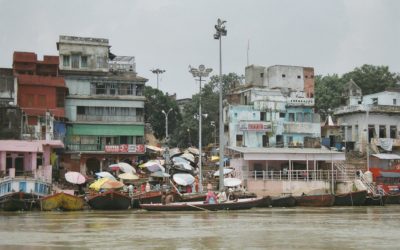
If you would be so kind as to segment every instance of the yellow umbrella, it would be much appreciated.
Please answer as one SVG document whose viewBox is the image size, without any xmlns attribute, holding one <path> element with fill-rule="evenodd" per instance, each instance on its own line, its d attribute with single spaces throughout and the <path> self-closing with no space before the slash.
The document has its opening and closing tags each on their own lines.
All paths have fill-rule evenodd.
<svg viewBox="0 0 400 250">
<path fill-rule="evenodd" d="M 212 162 L 216 162 L 219 161 L 219 156 L 212 156 L 211 159 Z"/>
<path fill-rule="evenodd" d="M 94 190 L 98 191 L 100 190 L 102 185 L 106 182 L 110 180 L 111 179 L 105 178 L 101 178 L 97 180 L 90 185 L 89 188 L 94 189 Z"/>
</svg>

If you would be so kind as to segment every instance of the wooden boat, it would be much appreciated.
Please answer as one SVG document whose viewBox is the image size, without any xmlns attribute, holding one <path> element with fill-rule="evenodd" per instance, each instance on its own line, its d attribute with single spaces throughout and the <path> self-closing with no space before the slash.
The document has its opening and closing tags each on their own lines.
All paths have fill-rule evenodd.
<svg viewBox="0 0 400 250">
<path fill-rule="evenodd" d="M 41 198 L 39 202 L 42 211 L 48 211 L 60 209 L 61 210 L 70 211 L 83 210 L 83 209 L 85 202 L 83 198 L 69 194 L 61 192 L 59 193 L 58 193 Z"/>
<path fill-rule="evenodd" d="M 271 197 L 271 203 L 272 207 L 294 207 L 296 204 L 296 200 L 293 196 L 289 195 L 290 196 L 279 196 Z"/>
<path fill-rule="evenodd" d="M 262 196 L 262 201 L 255 207 L 271 207 L 272 201 L 271 202 L 271 197 L 269 196 L 264 196 L 263 198 Z"/>
<path fill-rule="evenodd" d="M 247 199 L 240 199 L 237 201 L 227 201 L 223 203 L 211 204 L 205 203 L 201 201 L 191 202 L 177 202 L 164 205 L 160 203 L 152 204 L 140 204 L 141 208 L 150 211 L 206 211 L 229 210 L 236 210 L 249 209 L 255 207 L 261 203 L 263 198 L 249 198 Z"/>
<path fill-rule="evenodd" d="M 13 192 L 8 194 L 1 197 L 0 203 L 0 207 L 2 210 L 9 211 L 29 211 L 38 208 L 37 204 L 38 196 L 35 196 L 34 194 L 22 192 Z"/>
<path fill-rule="evenodd" d="M 390 192 L 387 196 L 386 203 L 384 204 L 400 204 L 400 193 L 396 194 L 390 194 Z"/>
<path fill-rule="evenodd" d="M 148 191 L 150 192 L 145 192 L 137 194 L 135 194 L 132 198 L 132 208 L 140 208 L 140 204 L 159 203 L 161 203 L 161 199 L 162 193 L 161 191 Z"/>
<path fill-rule="evenodd" d="M 388 196 L 386 195 L 376 195 L 374 196 L 370 194 L 369 193 L 366 197 L 364 205 L 369 206 L 384 206 L 386 202 L 386 200 Z"/>
<path fill-rule="evenodd" d="M 3 178 L 0 182 L 0 208 L 6 211 L 15 211 L 22 210 L 27 211 L 40 208 L 38 206 L 38 200 L 42 197 L 49 194 L 51 184 L 38 179 L 26 176 L 28 177 Z M 18 192 L 12 191 L 14 190 L 21 190 Z"/>
<path fill-rule="evenodd" d="M 325 207 L 332 206 L 335 198 L 334 195 L 328 194 L 321 194 L 319 195 L 304 195 L 295 197 L 297 207 L 298 206 L 318 207 Z"/>
<path fill-rule="evenodd" d="M 127 195 L 117 191 L 112 190 L 104 192 L 89 196 L 88 197 L 88 203 L 91 208 L 98 210 L 123 210 L 128 209 L 131 205 L 131 198 Z"/>
<path fill-rule="evenodd" d="M 360 206 L 364 205 L 367 194 L 367 192 L 366 190 L 362 190 L 362 191 L 351 192 L 343 194 L 336 194 L 335 197 L 334 206 Z"/>
<path fill-rule="evenodd" d="M 181 195 L 177 195 L 176 200 L 182 202 L 199 201 L 205 201 L 206 199 L 207 194 L 206 192 L 202 192 L 200 193 L 185 193 Z"/>
</svg>

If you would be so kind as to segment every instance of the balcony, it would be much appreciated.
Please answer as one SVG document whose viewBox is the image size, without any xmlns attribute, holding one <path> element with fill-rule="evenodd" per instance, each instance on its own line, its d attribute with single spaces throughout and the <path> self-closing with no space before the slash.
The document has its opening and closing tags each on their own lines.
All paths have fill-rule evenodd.
<svg viewBox="0 0 400 250">
<path fill-rule="evenodd" d="M 400 145 L 400 139 L 386 138 L 372 138 L 371 141 L 372 144 L 379 146 L 382 144 L 380 143 L 386 143 L 391 141 L 392 145 L 392 146 L 397 147 L 399 147 Z"/>
<path fill-rule="evenodd" d="M 117 123 L 126 123 L 135 122 L 142 123 L 144 120 L 143 116 L 118 116 L 100 115 L 77 115 L 77 122 L 98 122 Z"/>
<path fill-rule="evenodd" d="M 287 104 L 289 106 L 314 106 L 314 98 L 295 98 L 290 97 L 289 99 L 288 97 Z"/>
<path fill-rule="evenodd" d="M 341 115 L 349 113 L 364 112 L 368 109 L 370 113 L 393 113 L 400 114 L 400 106 L 380 105 L 357 105 L 353 106 L 343 106 L 335 109 L 334 114 L 337 115 Z"/>
</svg>

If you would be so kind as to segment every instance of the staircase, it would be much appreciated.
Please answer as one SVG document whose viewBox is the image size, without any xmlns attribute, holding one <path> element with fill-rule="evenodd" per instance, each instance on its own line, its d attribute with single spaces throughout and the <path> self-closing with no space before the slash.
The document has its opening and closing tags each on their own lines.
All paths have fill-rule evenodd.
<svg viewBox="0 0 400 250">
<path fill-rule="evenodd" d="M 374 184 L 370 182 L 366 179 L 364 174 L 361 174 L 359 179 L 361 180 L 361 181 L 367 189 L 368 193 L 372 193 L 374 195 L 372 196 L 382 195 L 378 193 L 375 184 Z"/>
<path fill-rule="evenodd" d="M 355 166 L 351 164 L 347 164 L 344 162 L 336 162 L 335 161 L 334 166 L 338 171 L 337 180 L 346 182 L 347 181 L 352 181 L 355 179 L 355 175 L 356 171 Z"/>
</svg>

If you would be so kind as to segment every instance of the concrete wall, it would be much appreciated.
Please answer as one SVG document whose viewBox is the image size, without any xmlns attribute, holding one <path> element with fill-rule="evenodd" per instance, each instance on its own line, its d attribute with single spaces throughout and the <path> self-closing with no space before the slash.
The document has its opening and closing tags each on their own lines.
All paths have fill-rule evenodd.
<svg viewBox="0 0 400 250">
<path fill-rule="evenodd" d="M 373 94 L 363 96 L 363 104 L 372 104 L 385 105 L 396 106 L 400 106 L 400 92 L 395 92 L 383 91 L 385 92 L 381 92 Z M 376 103 L 373 102 L 373 98 L 374 99 L 376 98 L 378 102 Z"/>
<path fill-rule="evenodd" d="M 298 196 L 304 193 L 306 194 L 317 193 L 325 193 L 329 191 L 331 187 L 331 183 L 327 181 L 312 181 L 308 182 L 302 181 L 282 181 L 260 180 L 254 181 L 256 180 L 248 179 L 247 182 L 247 190 L 255 193 L 259 196 L 264 196 L 268 195 L 273 196 L 278 196 L 284 193 L 290 193 L 295 196 Z"/>
<path fill-rule="evenodd" d="M 264 75 L 269 76 L 264 78 L 264 86 L 271 88 L 288 88 L 293 90 L 304 91 L 304 76 L 303 67 L 295 66 L 276 65 L 274 66 L 268 67 L 265 71 Z"/>
<path fill-rule="evenodd" d="M 252 84 L 256 86 L 262 86 L 264 81 L 264 79 L 266 76 L 264 73 L 265 68 L 264 66 L 250 65 L 245 68 L 245 80 L 246 84 Z"/>
</svg>

